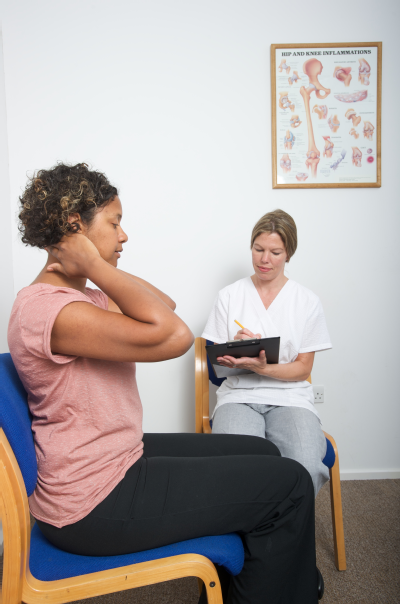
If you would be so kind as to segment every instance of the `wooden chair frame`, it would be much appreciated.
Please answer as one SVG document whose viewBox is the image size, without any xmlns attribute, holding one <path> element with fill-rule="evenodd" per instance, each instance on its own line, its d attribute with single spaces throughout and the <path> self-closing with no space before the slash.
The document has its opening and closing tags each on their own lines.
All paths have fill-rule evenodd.
<svg viewBox="0 0 400 604">
<path fill-rule="evenodd" d="M 209 604 L 223 604 L 220 583 L 214 564 L 206 557 L 196 554 L 184 554 L 65 579 L 52 581 L 41 581 L 31 575 L 29 568 L 30 534 L 30 518 L 27 495 L 22 475 L 16 459 L 4 432 L 0 428 L 0 518 L 2 522 L 4 539 L 4 557 L 2 590 L 0 596 L 0 604 L 41 604 L 45 602 L 51 604 L 60 604 L 189 576 L 195 576 L 205 584 Z"/>
<path fill-rule="evenodd" d="M 197 337 L 195 341 L 195 402 L 196 406 L 195 417 L 195 426 L 196 433 L 211 433 L 209 413 L 209 377 L 207 361 L 206 342 L 205 338 Z M 330 491 L 333 535 L 335 563 L 336 568 L 340 571 L 346 570 L 346 562 L 342 507 L 338 450 L 335 441 L 332 436 L 324 432 L 325 436 L 332 444 L 335 454 L 335 463 L 333 467 L 329 469 L 330 477 Z M 311 376 L 307 379 L 311 384 Z"/>
</svg>

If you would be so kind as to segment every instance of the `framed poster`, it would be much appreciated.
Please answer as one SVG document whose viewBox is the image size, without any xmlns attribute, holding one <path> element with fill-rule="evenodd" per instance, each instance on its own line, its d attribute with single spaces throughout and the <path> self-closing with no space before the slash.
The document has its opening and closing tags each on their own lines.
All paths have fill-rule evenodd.
<svg viewBox="0 0 400 604">
<path fill-rule="evenodd" d="M 284 44 L 271 44 L 272 112 L 272 148 L 273 188 L 381 187 L 381 78 L 382 42 L 368 43 Z"/>
</svg>

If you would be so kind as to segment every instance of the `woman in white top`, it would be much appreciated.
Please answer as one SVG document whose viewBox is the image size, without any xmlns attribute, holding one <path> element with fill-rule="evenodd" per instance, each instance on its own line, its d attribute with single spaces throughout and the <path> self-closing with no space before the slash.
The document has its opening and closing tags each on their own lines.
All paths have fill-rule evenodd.
<svg viewBox="0 0 400 604">
<path fill-rule="evenodd" d="M 326 452 L 326 442 L 314 403 L 313 389 L 307 380 L 312 370 L 315 352 L 332 348 L 321 303 L 318 297 L 311 291 L 285 276 L 284 268 L 297 249 L 297 229 L 292 217 L 280 209 L 262 216 L 253 229 L 251 240 L 252 261 L 255 273 L 224 288 L 219 293 L 202 336 L 216 343 L 222 343 L 229 340 L 280 336 L 279 364 L 268 364 L 264 351 L 256 358 L 235 358 L 227 356 L 218 359 L 225 366 L 249 369 L 255 373 L 227 377 L 217 392 L 217 404 L 213 419 L 213 433 L 245 434 L 267 438 L 278 447 L 282 455 L 300 462 L 311 474 L 316 495 L 328 478 L 328 469 L 322 462 Z M 246 327 L 237 331 L 236 318 Z"/>
</svg>

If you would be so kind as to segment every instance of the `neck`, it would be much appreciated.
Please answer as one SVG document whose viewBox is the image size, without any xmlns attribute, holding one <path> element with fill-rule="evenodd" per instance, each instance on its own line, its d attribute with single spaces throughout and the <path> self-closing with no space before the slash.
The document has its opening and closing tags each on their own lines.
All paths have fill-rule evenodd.
<svg viewBox="0 0 400 604">
<path fill-rule="evenodd" d="M 85 293 L 86 284 L 87 278 L 71 278 L 62 273 L 53 271 L 48 273 L 47 267 L 52 264 L 58 263 L 58 260 L 53 255 L 48 253 L 47 262 L 32 284 L 43 283 L 50 284 L 59 287 L 66 287 L 78 290 L 83 293 Z"/>
<path fill-rule="evenodd" d="M 256 273 L 251 277 L 253 282 L 255 286 L 258 290 L 266 293 L 270 292 L 279 291 L 284 286 L 288 279 L 283 272 L 274 279 L 270 281 L 266 281 L 259 278 Z"/>
</svg>

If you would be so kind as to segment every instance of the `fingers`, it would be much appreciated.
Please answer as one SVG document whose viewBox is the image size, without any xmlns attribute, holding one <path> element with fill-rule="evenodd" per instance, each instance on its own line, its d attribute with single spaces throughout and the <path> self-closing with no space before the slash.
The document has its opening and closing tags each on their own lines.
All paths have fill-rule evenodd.
<svg viewBox="0 0 400 604">
<path fill-rule="evenodd" d="M 245 328 L 240 330 L 239 330 L 235 336 L 234 337 L 235 340 L 239 340 L 250 339 L 257 337 L 259 334 L 256 335 L 252 333 L 249 329 Z"/>
<path fill-rule="evenodd" d="M 50 265 L 46 268 L 47 272 L 58 272 L 66 275 L 66 273 L 61 263 L 54 263 Z"/>
</svg>

